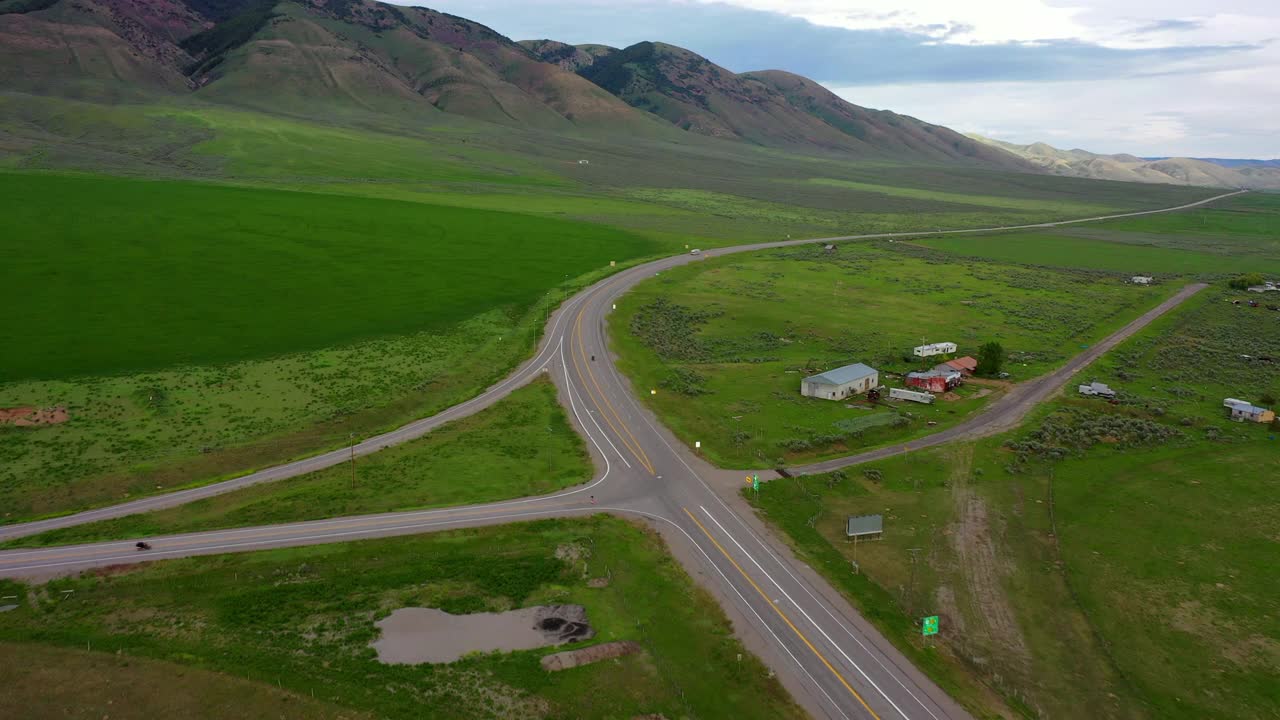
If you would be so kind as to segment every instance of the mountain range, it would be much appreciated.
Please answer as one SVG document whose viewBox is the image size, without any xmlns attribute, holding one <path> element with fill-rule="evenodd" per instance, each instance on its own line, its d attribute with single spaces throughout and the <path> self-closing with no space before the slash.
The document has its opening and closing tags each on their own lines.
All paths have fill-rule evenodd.
<svg viewBox="0 0 1280 720">
<path fill-rule="evenodd" d="M 1135 182 L 1259 189 L 1280 189 L 1280 161 L 1223 160 L 1202 158 L 1143 158 L 1128 154 L 1099 154 L 1080 149 L 1063 150 L 1041 142 L 1024 145 L 1015 144 L 975 135 L 969 135 L 974 139 L 1012 153 L 1056 175 Z"/>
<path fill-rule="evenodd" d="M 169 95 L 333 122 L 348 120 L 415 125 L 461 118 L 561 133 L 623 133 L 667 137 L 691 135 L 803 153 L 965 165 L 1029 172 L 1037 169 L 1022 159 L 943 127 L 887 111 L 865 109 L 842 100 L 812 80 L 777 70 L 736 74 L 682 48 L 648 41 L 620 49 L 597 45 L 572 46 L 549 40 L 515 42 L 483 25 L 437 11 L 355 0 L 0 0 L 0 89 L 102 102 L 140 101 Z"/>
</svg>

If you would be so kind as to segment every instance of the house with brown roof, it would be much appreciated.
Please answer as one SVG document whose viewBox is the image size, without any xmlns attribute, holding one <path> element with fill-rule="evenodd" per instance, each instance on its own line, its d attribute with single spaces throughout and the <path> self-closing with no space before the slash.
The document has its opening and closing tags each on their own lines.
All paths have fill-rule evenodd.
<svg viewBox="0 0 1280 720">
<path fill-rule="evenodd" d="M 971 376 L 976 371 L 977 363 L 976 359 L 970 356 L 966 356 L 944 362 L 934 367 L 934 370 L 950 371 L 957 371 L 966 376 Z"/>
</svg>

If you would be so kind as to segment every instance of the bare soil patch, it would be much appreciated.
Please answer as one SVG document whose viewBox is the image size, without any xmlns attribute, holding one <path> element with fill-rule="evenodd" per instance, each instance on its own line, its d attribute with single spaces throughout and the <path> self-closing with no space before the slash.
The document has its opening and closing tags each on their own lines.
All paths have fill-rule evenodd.
<svg viewBox="0 0 1280 720">
<path fill-rule="evenodd" d="M 540 661 L 544 670 L 555 671 L 576 667 L 604 660 L 616 658 L 640 652 L 642 648 L 637 643 L 629 641 L 616 641 L 570 651 L 564 651 L 545 656 Z"/>
<path fill-rule="evenodd" d="M 60 424 L 69 421 L 69 414 L 64 406 L 46 408 L 24 407 L 8 408 L 0 408 L 0 425 L 8 424 L 20 427 Z"/>
<path fill-rule="evenodd" d="M 381 637 L 372 643 L 380 661 L 387 664 L 450 663 L 470 653 L 533 649 L 589 639 L 595 635 L 587 621 L 585 609 L 577 605 L 554 605 L 525 608 L 499 613 L 477 613 L 465 615 L 455 615 L 433 608 L 401 608 L 376 624 L 382 631 Z"/>
</svg>

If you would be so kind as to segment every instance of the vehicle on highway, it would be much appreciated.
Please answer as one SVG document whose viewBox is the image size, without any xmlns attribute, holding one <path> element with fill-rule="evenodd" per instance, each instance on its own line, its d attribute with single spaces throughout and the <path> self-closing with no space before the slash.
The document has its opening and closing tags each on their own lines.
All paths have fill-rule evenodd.
<svg viewBox="0 0 1280 720">
<path fill-rule="evenodd" d="M 692 255 L 699 255 L 701 254 L 701 250 L 696 248 L 690 251 L 691 256 Z"/>
<path fill-rule="evenodd" d="M 148 550 L 152 547 L 148 542 L 140 541 L 135 544 L 136 549 L 140 551 Z"/>
</svg>

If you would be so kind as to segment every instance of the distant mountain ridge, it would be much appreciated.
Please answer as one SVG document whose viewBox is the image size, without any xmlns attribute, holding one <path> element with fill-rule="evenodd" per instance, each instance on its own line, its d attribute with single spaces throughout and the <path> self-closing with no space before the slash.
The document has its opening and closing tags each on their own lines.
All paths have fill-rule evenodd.
<svg viewBox="0 0 1280 720">
<path fill-rule="evenodd" d="M 1198 157 L 1192 159 L 1211 163 L 1228 168 L 1253 167 L 1280 167 L 1280 159 L 1268 159 L 1270 160 L 1259 159 L 1220 158 Z M 1155 161 L 1173 159 L 1172 157 L 1144 157 L 1143 160 Z"/>
<path fill-rule="evenodd" d="M 410 126 L 458 117 L 555 133 L 618 133 L 678 139 L 692 134 L 790 151 L 911 162 L 959 164 L 1036 173 L 1034 165 L 945 128 L 887 111 L 870 110 L 847 103 L 811 80 L 777 70 L 735 74 L 690 51 L 660 43 L 641 43 L 621 50 L 600 45 L 573 46 L 549 40 L 516 43 L 492 29 L 466 19 L 427 9 L 360 0 L 0 0 L 0 90 L 101 102 L 147 102 L 166 97 L 191 95 L 206 101 L 331 122 Z"/>
<path fill-rule="evenodd" d="M 550 40 L 533 40 L 520 43 L 544 61 L 570 69 L 632 105 L 693 133 L 780 148 L 816 148 L 862 156 L 894 155 L 939 161 L 971 161 L 1005 169 L 1028 170 L 1028 165 L 951 130 L 888 111 L 866 109 L 844 101 L 814 81 L 777 69 L 736 74 L 686 49 L 658 42 L 643 42 L 621 49 L 595 45 L 573 46 Z"/>
<path fill-rule="evenodd" d="M 974 139 L 1019 156 L 1053 174 L 1075 177 L 1136 182 L 1252 189 L 1280 189 L 1280 163 L 1269 161 L 1256 164 L 1229 165 L 1207 159 L 1187 158 L 1142 158 L 1128 154 L 1102 155 L 1079 149 L 1062 150 L 1041 142 L 1024 145 L 1015 144 L 975 135 L 969 135 Z"/>
</svg>

